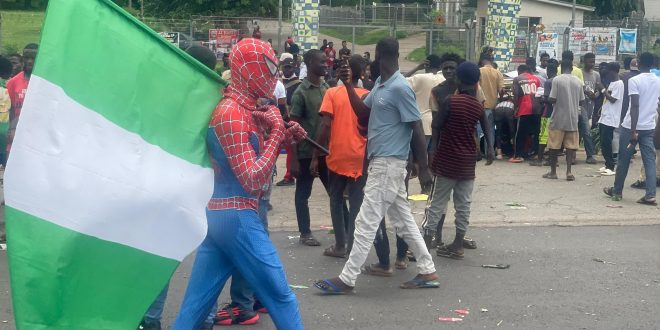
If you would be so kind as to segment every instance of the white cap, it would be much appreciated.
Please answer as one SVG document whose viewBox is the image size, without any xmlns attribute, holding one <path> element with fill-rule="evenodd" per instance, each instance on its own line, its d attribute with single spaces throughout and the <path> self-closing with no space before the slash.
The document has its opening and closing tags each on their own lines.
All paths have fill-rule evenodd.
<svg viewBox="0 0 660 330">
<path fill-rule="evenodd" d="M 286 59 L 293 59 L 293 55 L 289 53 L 282 53 L 280 57 L 279 61 L 282 62 Z"/>
</svg>

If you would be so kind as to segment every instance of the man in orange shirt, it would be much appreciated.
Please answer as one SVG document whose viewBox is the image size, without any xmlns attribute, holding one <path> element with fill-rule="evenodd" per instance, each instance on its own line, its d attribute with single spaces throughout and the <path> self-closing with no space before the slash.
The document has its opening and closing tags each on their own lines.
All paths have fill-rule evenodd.
<svg viewBox="0 0 660 330">
<path fill-rule="evenodd" d="M 330 207 L 332 221 L 335 237 L 335 245 L 328 247 L 323 255 L 344 258 L 351 249 L 355 227 L 355 220 L 361 206 L 364 194 L 363 190 L 366 183 L 366 177 L 363 173 L 365 159 L 366 137 L 361 135 L 358 130 L 357 118 L 352 109 L 345 86 L 339 86 L 327 90 L 320 108 L 321 121 L 316 141 L 321 145 L 328 146 L 330 153 L 326 158 L 326 162 L 329 172 L 328 179 L 329 183 Z M 364 59 L 358 55 L 353 55 L 348 62 L 352 73 L 352 83 L 358 96 L 366 95 L 369 91 L 356 86 L 365 67 Z M 310 173 L 317 175 L 320 152 L 315 148 L 310 168 Z M 344 192 L 347 187 L 350 209 L 345 209 Z"/>
</svg>

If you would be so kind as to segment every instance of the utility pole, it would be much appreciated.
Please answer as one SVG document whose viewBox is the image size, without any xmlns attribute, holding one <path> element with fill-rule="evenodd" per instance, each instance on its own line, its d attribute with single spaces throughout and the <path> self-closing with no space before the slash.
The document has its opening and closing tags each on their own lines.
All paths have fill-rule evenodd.
<svg viewBox="0 0 660 330">
<path fill-rule="evenodd" d="M 133 0 L 129 0 L 128 3 L 128 8 L 131 9 L 133 8 L 132 1 Z"/>
<path fill-rule="evenodd" d="M 572 14 L 571 27 L 575 28 L 576 12 L 576 0 L 573 0 L 572 5 Z"/>
<path fill-rule="evenodd" d="M 278 30 L 277 47 L 279 47 L 283 44 L 281 43 L 282 37 L 282 9 L 283 3 L 282 5 L 282 0 L 279 0 L 278 13 Z"/>
</svg>

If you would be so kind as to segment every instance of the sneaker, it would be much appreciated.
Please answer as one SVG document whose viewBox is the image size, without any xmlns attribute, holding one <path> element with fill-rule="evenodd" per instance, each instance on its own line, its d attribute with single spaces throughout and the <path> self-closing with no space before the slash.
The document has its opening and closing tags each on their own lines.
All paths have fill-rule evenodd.
<svg viewBox="0 0 660 330">
<path fill-rule="evenodd" d="M 255 299 L 254 305 L 253 309 L 258 313 L 266 314 L 268 311 L 266 307 L 257 299 Z"/>
<path fill-rule="evenodd" d="M 291 186 L 295 185 L 295 179 L 284 179 L 276 183 L 276 186 Z"/>
<path fill-rule="evenodd" d="M 646 184 L 645 181 L 642 181 L 638 180 L 629 186 L 632 188 L 639 189 L 644 189 L 646 188 Z"/>
<path fill-rule="evenodd" d="M 247 311 L 243 310 L 234 304 L 233 303 L 225 306 L 217 311 L 215 322 L 216 325 L 221 325 L 226 326 L 234 324 L 241 325 L 251 325 L 256 324 L 259 320 L 259 316 L 256 312 L 252 311 Z"/>
<path fill-rule="evenodd" d="M 596 164 L 598 163 L 597 160 L 592 157 L 590 157 L 586 159 L 586 163 L 589 164 Z"/>
<path fill-rule="evenodd" d="M 601 175 L 604 176 L 612 176 L 616 174 L 616 172 L 609 169 L 605 169 L 605 170 L 600 172 Z"/>
<path fill-rule="evenodd" d="M 607 169 L 606 167 L 602 167 L 600 168 L 599 168 L 598 172 L 601 173 L 606 171 Z"/>
</svg>

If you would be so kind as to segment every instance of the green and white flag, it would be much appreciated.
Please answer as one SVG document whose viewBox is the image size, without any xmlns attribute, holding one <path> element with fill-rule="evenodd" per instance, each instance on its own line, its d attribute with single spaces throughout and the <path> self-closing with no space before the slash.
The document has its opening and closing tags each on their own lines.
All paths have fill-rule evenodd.
<svg viewBox="0 0 660 330">
<path fill-rule="evenodd" d="M 167 282 L 180 261 L 200 244 L 206 233 L 205 207 L 213 190 L 213 173 L 207 153 L 205 139 L 210 115 L 221 96 L 222 82 L 218 76 L 108 0 L 51 0 L 48 7 L 37 61 L 29 86 L 5 176 L 6 211 L 10 276 L 16 326 L 21 329 L 135 329 L 143 314 Z"/>
</svg>

